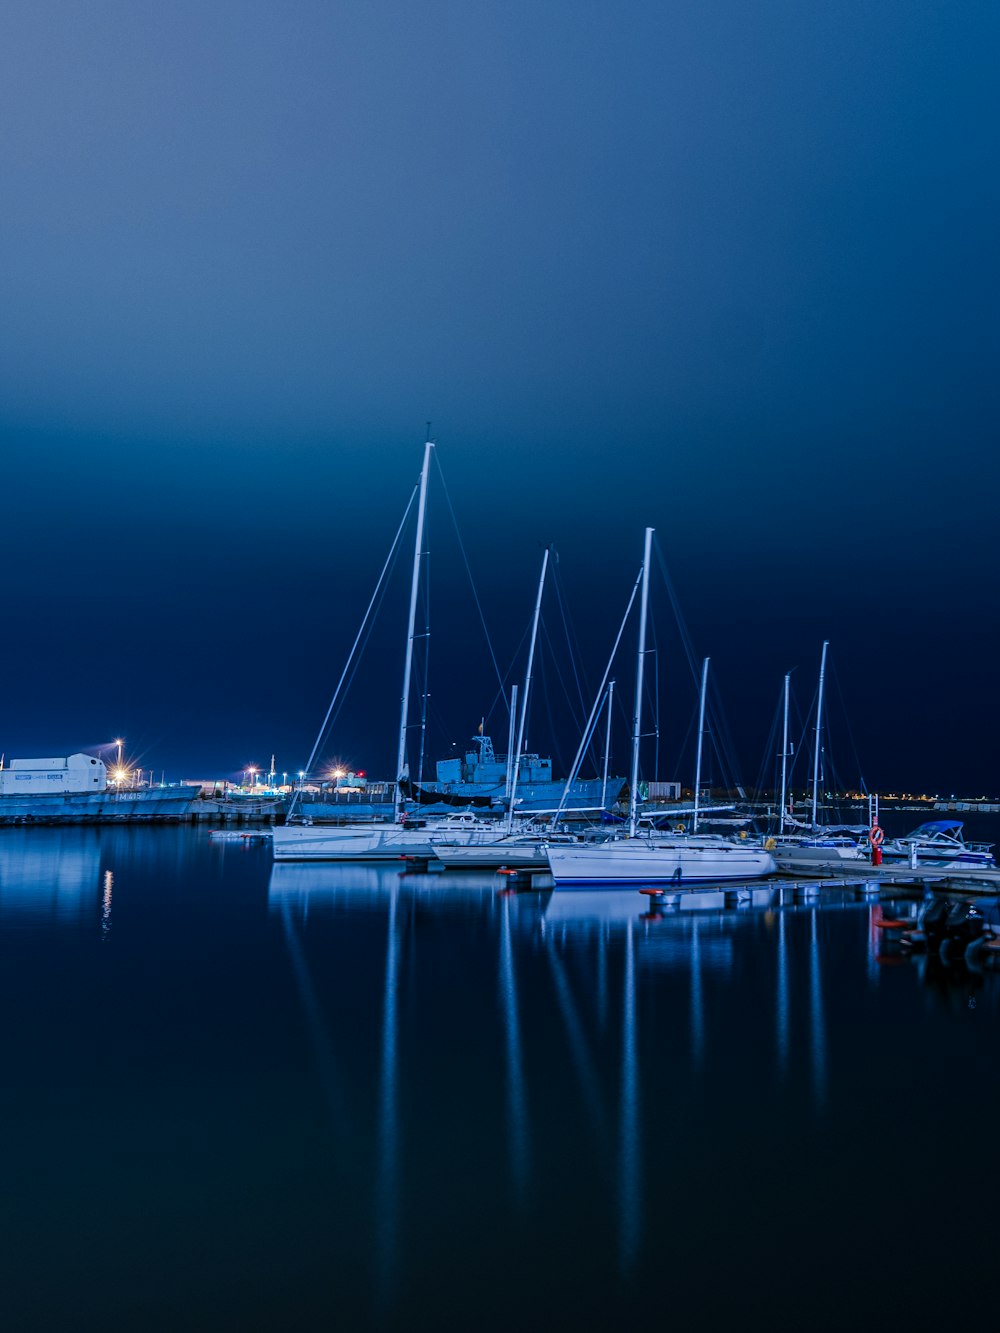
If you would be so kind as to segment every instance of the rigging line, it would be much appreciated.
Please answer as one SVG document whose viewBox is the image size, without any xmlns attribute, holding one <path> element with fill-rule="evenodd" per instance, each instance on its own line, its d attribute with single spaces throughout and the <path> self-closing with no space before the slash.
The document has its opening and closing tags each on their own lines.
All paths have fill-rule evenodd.
<svg viewBox="0 0 1000 1333">
<path fill-rule="evenodd" d="M 485 638 L 492 663 L 498 680 L 501 696 L 505 695 L 504 679 L 501 674 L 493 648 L 480 601 L 464 546 L 439 459 L 435 452 L 435 460 L 442 488 L 455 531 L 460 550 Z"/>
<path fill-rule="evenodd" d="M 388 582 L 391 578 L 399 558 L 401 547 L 397 547 L 395 553 L 391 555 L 391 563 L 388 576 L 378 596 L 378 601 L 375 607 L 375 613 L 370 619 L 359 649 L 356 654 L 345 684 L 341 690 L 341 697 L 332 713 L 325 729 L 327 733 L 331 732 L 341 713 L 359 671 L 364 655 L 368 648 L 374 629 L 375 620 L 380 612 L 388 590 Z"/>
<path fill-rule="evenodd" d="M 648 710 L 653 720 L 653 734 L 655 738 L 653 772 L 655 781 L 659 781 L 661 739 L 660 690 L 660 652 L 656 629 L 656 620 L 653 608 L 648 608 L 649 637 L 652 645 L 646 652 L 653 657 L 653 668 L 652 679 L 647 672 L 646 678 L 645 701 L 649 706 Z"/>
<path fill-rule="evenodd" d="M 709 681 L 708 708 L 709 725 L 713 738 L 713 743 L 728 786 L 733 789 L 742 787 L 741 773 L 736 747 L 733 740 L 717 679 L 714 675 Z"/>
<path fill-rule="evenodd" d="M 564 807 L 567 796 L 572 784 L 576 780 L 582 758 L 587 746 L 587 738 L 599 708 L 625 627 L 636 598 L 643 575 L 643 569 L 642 565 L 633 586 L 625 612 L 595 698 L 590 717 L 565 785 L 562 797 L 550 823 L 550 828 L 555 828 Z"/>
<path fill-rule="evenodd" d="M 314 749 L 318 751 L 320 746 L 332 730 L 339 718 L 355 680 L 365 653 L 368 648 L 374 628 L 374 622 L 380 612 L 385 599 L 388 583 L 387 579 L 378 595 L 374 616 L 370 619 L 362 641 L 350 669 L 350 673 L 342 687 L 338 686 L 341 691 L 341 697 L 335 709 L 332 704 L 327 721 Z M 390 578 L 394 572 L 401 548 L 397 547 L 395 554 L 391 554 Z M 314 761 L 310 760 L 310 770 Z"/>
<path fill-rule="evenodd" d="M 382 588 L 387 573 L 393 564 L 398 545 L 419 490 L 419 484 L 414 488 L 373 593 L 338 682 L 310 755 L 306 770 L 310 773 L 340 692 L 364 632 L 373 608 Z M 287 815 L 290 816 L 299 793 L 295 792 Z"/>
<path fill-rule="evenodd" d="M 678 758 L 674 768 L 675 775 L 683 772 L 683 766 L 686 761 L 686 757 L 690 740 L 696 724 L 697 708 L 695 712 L 691 714 L 685 734 L 678 753 Z"/>
<path fill-rule="evenodd" d="M 568 600 L 565 595 L 558 569 L 558 562 L 556 568 L 556 596 L 566 640 L 575 685 L 577 690 L 580 711 L 578 714 L 565 683 L 564 688 L 570 715 L 575 726 L 580 727 L 581 719 L 586 716 L 586 706 L 584 689 L 588 689 L 585 670 L 579 664 L 584 657 L 579 638 L 568 612 Z M 591 743 L 587 748 L 591 751 L 590 756 L 596 773 L 600 771 L 601 761 L 596 750 L 596 737 L 592 737 Z M 550 642 L 556 669 L 559 673 L 558 660 L 555 656 L 554 644 Z"/>
<path fill-rule="evenodd" d="M 555 577 L 553 581 L 556 597 L 566 641 L 570 661 L 576 686 L 580 712 L 579 716 L 584 716 L 586 711 L 583 689 L 577 665 L 578 655 L 574 650 L 574 644 L 570 629 L 566 606 L 559 574 L 559 564 L 558 557 L 553 547 L 553 553 L 556 557 L 554 564 Z"/>
<path fill-rule="evenodd" d="M 654 536 L 654 544 L 662 576 L 665 584 L 677 624 L 679 633 L 694 683 L 699 683 L 699 669 L 693 648 L 693 642 L 682 613 L 676 591 L 667 569 L 665 558 L 658 538 Z"/>
<path fill-rule="evenodd" d="M 576 713 L 575 705 L 563 675 L 548 628 L 543 617 L 541 623 L 542 637 L 549 650 L 551 661 L 549 669 L 554 671 L 556 678 L 562 689 L 571 719 L 577 728 L 581 725 L 580 716 Z M 557 740 L 555 732 L 551 732 L 551 742 L 559 768 L 563 766 L 562 752 Z M 548 709 L 548 716 L 551 721 L 554 714 L 550 703 Z M 547 702 L 549 697 L 547 693 Z"/>
<path fill-rule="evenodd" d="M 425 562 L 423 573 L 423 607 L 425 615 L 425 631 L 421 648 L 423 659 L 423 678 L 421 695 L 420 740 L 417 775 L 418 784 L 422 786 L 426 747 L 428 692 L 430 653 L 431 616 L 430 607 L 431 586 L 429 566 L 430 562 L 430 551 L 424 551 Z"/>
<path fill-rule="evenodd" d="M 546 715 L 551 719 L 552 713 L 552 708 L 549 683 L 549 669 L 547 665 L 547 654 L 539 652 L 537 660 L 537 674 L 545 704 Z M 555 762 L 558 768 L 562 769 L 563 763 L 559 746 L 555 736 L 550 733 L 551 747 Z M 535 753 L 539 753 L 541 748 L 536 745 Z M 547 640 L 547 634 L 543 637 Z"/>
<path fill-rule="evenodd" d="M 777 791 L 776 777 L 780 763 L 780 756 L 775 751 L 779 721 L 783 706 L 783 684 L 779 689 L 778 700 L 772 715 L 769 732 L 754 784 L 751 788 L 752 796 L 755 801 L 762 800 L 765 791 Z"/>
<path fill-rule="evenodd" d="M 706 728 L 717 763 L 723 786 L 728 790 L 737 790 L 743 787 L 737 767 L 735 749 L 732 743 L 718 685 L 717 677 L 710 677 L 708 685 L 706 717 Z"/>
<path fill-rule="evenodd" d="M 543 617 L 540 625 L 543 641 L 547 646 L 552 659 L 551 667 L 562 689 L 564 698 L 572 721 L 577 728 L 581 725 L 581 717 L 576 712 L 575 705 L 560 667 L 557 655 L 547 626 Z M 551 720 L 552 713 L 550 708 L 549 715 Z"/>
<path fill-rule="evenodd" d="M 526 626 L 517 646 L 512 660 L 505 675 L 501 680 L 499 688 L 484 716 L 486 722 L 490 721 L 499 701 L 502 699 L 509 714 L 510 710 L 510 700 L 507 690 L 507 683 L 514 671 L 516 662 L 522 648 L 530 633 L 532 617 L 529 616 Z"/>
<path fill-rule="evenodd" d="M 790 787 L 792 782 L 792 776 L 799 758 L 808 755 L 808 750 L 803 746 L 801 738 L 806 732 L 807 718 L 803 718 L 794 691 L 791 696 L 791 707 L 794 719 L 794 726 L 799 730 L 800 740 L 796 743 L 791 735 L 792 744 L 797 744 L 797 748 L 790 757 L 790 762 L 788 768 L 788 778 Z"/>
<path fill-rule="evenodd" d="M 835 662 L 831 662 L 831 672 L 837 691 L 850 744 L 859 779 L 859 789 L 867 794 L 868 789 L 863 776 L 860 758 L 851 725 L 850 718 Z"/>
<path fill-rule="evenodd" d="M 580 637 L 570 611 L 570 601 L 564 590 L 561 594 L 566 608 L 566 619 L 569 632 L 572 637 L 571 655 L 579 673 L 581 693 L 581 712 L 586 713 L 586 704 L 585 700 L 590 694 L 590 689 L 586 667 L 587 655 L 584 651 Z"/>
</svg>

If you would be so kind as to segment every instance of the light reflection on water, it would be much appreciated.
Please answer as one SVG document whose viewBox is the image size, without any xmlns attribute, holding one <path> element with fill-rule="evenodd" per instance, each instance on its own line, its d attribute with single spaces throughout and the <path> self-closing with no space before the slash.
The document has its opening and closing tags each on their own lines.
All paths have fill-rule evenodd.
<svg viewBox="0 0 1000 1333">
<path fill-rule="evenodd" d="M 580 1328 L 663 1316 L 663 1283 L 680 1323 L 741 1316 L 740 1299 L 781 1248 L 791 1276 L 753 1298 L 774 1317 L 833 1323 L 882 1300 L 882 1287 L 859 1269 L 827 1283 L 813 1262 L 817 1248 L 840 1244 L 862 1210 L 871 1207 L 888 1261 L 914 1263 L 911 1182 L 895 1174 L 873 1202 L 869 1147 L 891 1135 L 891 1153 L 905 1156 L 958 1123 L 957 1109 L 1000 1092 L 988 1060 L 997 1036 L 998 977 L 901 957 L 878 928 L 876 904 L 834 900 L 728 912 L 657 914 L 637 894 L 509 894 L 494 876 L 401 874 L 398 867 L 272 865 L 264 850 L 214 846 L 188 830 L 10 830 L 0 841 L 0 984 L 6 1011 L 19 1017 L 0 1034 L 0 1053 L 12 1093 L 0 1112 L 11 1157 L 0 1238 L 14 1310 L 39 1313 L 38 1326 L 70 1326 L 81 1308 L 104 1326 L 199 1327 L 198 1310 L 226 1312 L 200 1326 L 393 1327 L 508 1328 L 543 1309 Z M 104 1247 L 124 1255 L 116 1285 L 99 1282 Z M 28 1242 L 47 1255 L 48 1283 L 22 1256 Z M 716 1282 L 719 1254 L 742 1281 Z M 147 1218 L 157 1245 L 137 1235 L 133 1217 Z M 58 1275 L 71 1261 L 76 1278 L 65 1290 Z M 161 1295 L 151 1318 L 150 1273 Z"/>
</svg>

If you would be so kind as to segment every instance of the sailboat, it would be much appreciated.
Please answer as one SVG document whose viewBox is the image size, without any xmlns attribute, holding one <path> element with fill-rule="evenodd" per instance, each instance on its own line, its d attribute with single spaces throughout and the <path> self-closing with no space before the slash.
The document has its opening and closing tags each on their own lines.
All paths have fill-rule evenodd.
<svg viewBox="0 0 1000 1333">
<path fill-rule="evenodd" d="M 432 859 L 440 848 L 485 847 L 514 835 L 519 783 L 531 766 L 524 763 L 523 745 L 541 607 L 550 550 L 544 552 L 533 616 L 526 677 L 516 739 L 507 758 L 506 819 L 478 815 L 468 809 L 433 819 L 408 821 L 406 807 L 407 793 L 411 791 L 406 760 L 406 742 L 410 691 L 429 470 L 434 443 L 426 441 L 418 494 L 417 518 L 402 695 L 392 823 L 367 822 L 320 824 L 301 816 L 275 829 L 272 844 L 274 860 L 364 860 L 397 859 L 403 856 Z M 511 742 L 517 710 L 517 687 L 513 687 L 511 703 Z M 564 789 L 564 800 L 572 785 L 568 782 Z"/>
<path fill-rule="evenodd" d="M 790 675 L 784 677 L 784 708 L 780 813 L 778 837 L 767 841 L 775 843 L 772 850 L 779 867 L 786 869 L 811 868 L 846 861 L 867 860 L 868 850 L 855 831 L 820 827 L 818 820 L 818 800 L 822 746 L 823 708 L 828 641 L 822 643 L 818 687 L 813 764 L 811 828 L 797 833 L 785 831 L 795 825 L 786 812 L 787 788 L 787 760 L 789 752 L 788 724 Z"/>
<path fill-rule="evenodd" d="M 322 825 L 308 822 L 290 822 L 274 828 L 272 841 L 274 860 L 360 860 L 397 859 L 402 856 L 432 857 L 437 843 L 467 843 L 482 839 L 496 839 L 502 831 L 495 820 L 483 820 L 468 812 L 459 813 L 415 827 L 407 825 L 403 787 L 407 779 L 406 742 L 420 573 L 429 471 L 434 445 L 429 439 L 425 444 L 420 480 L 398 745 L 397 778 L 394 802 L 395 822 L 380 824 L 371 822 Z"/>
<path fill-rule="evenodd" d="M 593 886 L 628 887 L 661 883 L 703 882 L 758 878 L 775 872 L 777 863 L 767 850 L 748 842 L 735 842 L 713 835 L 690 835 L 638 829 L 639 755 L 651 548 L 653 529 L 647 527 L 645 535 L 632 742 L 629 826 L 628 837 L 574 845 L 549 845 L 548 858 L 555 886 Z"/>
</svg>

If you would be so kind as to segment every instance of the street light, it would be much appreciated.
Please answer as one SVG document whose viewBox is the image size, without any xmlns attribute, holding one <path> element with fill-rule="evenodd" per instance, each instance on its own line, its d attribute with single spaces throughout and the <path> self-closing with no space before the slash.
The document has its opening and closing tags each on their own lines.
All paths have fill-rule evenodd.
<svg viewBox="0 0 1000 1333">
<path fill-rule="evenodd" d="M 113 742 L 117 748 L 116 763 L 117 768 L 121 769 L 122 765 L 122 759 L 124 740 L 123 738 L 118 738 Z"/>
</svg>

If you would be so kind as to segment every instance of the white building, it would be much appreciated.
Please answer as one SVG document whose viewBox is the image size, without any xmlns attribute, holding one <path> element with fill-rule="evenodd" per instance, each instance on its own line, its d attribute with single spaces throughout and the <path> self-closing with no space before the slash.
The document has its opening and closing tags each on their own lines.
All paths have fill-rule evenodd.
<svg viewBox="0 0 1000 1333">
<path fill-rule="evenodd" d="M 107 785 L 107 769 L 103 761 L 87 754 L 79 753 L 61 758 L 13 759 L 7 767 L 0 768 L 0 795 L 35 795 L 51 793 L 105 792 Z"/>
</svg>

